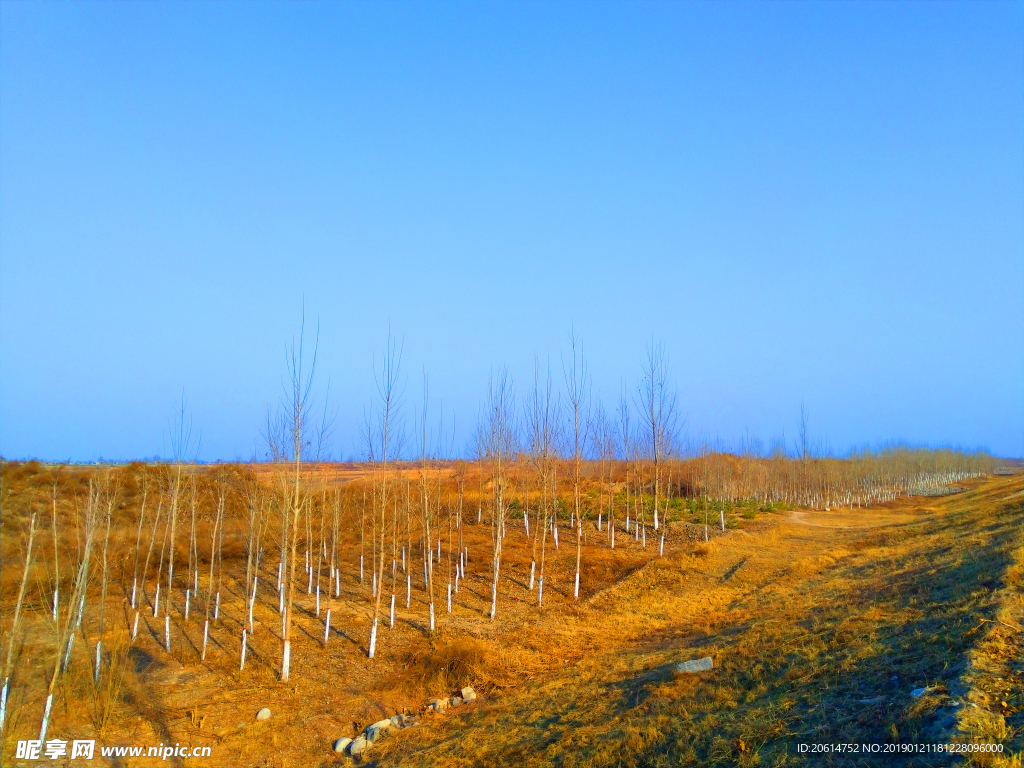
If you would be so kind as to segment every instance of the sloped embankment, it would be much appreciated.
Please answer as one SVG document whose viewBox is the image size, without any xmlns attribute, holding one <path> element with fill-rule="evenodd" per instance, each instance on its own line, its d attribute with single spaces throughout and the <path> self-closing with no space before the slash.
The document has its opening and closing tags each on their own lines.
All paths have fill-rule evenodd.
<svg viewBox="0 0 1024 768">
<path fill-rule="evenodd" d="M 776 518 L 756 533 L 723 537 L 701 555 L 691 550 L 648 565 L 570 616 L 550 614 L 531 628 L 531 637 L 550 636 L 549 654 L 560 655 L 569 626 L 577 625 L 601 640 L 568 665 L 490 697 L 471 712 L 438 716 L 407 737 L 384 745 L 375 758 L 380 764 L 620 766 L 663 765 L 892 765 L 894 746 L 959 740 L 1002 744 L 1002 757 L 974 756 L 974 763 L 1011 765 L 1022 749 L 1020 669 L 1020 538 L 1021 532 L 1020 477 L 980 480 L 963 493 L 937 499 L 906 499 L 884 508 L 863 511 L 872 526 L 828 527 Z M 673 662 L 712 655 L 716 669 L 698 675 L 674 676 Z M 820 754 L 800 751 L 809 744 L 877 744 L 881 751 Z M 964 762 L 953 755 L 904 756 L 903 765 L 946 765 Z"/>
</svg>

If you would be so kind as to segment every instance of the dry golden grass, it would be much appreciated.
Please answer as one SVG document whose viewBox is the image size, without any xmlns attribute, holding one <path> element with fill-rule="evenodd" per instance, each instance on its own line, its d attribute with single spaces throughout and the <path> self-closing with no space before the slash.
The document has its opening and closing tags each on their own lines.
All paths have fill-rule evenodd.
<svg viewBox="0 0 1024 768">
<path fill-rule="evenodd" d="M 1000 740 L 1003 757 L 976 764 L 1019 765 L 1022 748 L 1021 634 L 1021 580 L 1021 482 L 1018 476 L 978 481 L 964 494 L 937 499 L 910 499 L 863 511 L 774 513 L 740 521 L 740 528 L 705 544 L 670 538 L 664 559 L 623 535 L 612 552 L 595 531 L 584 551 L 581 600 L 572 601 L 573 543 L 563 536 L 561 552 L 550 548 L 543 610 L 527 588 L 531 547 L 518 522 L 508 526 L 497 620 L 486 619 L 488 526 L 466 526 L 471 559 L 451 616 L 444 611 L 444 577 L 437 589 L 438 631 L 430 637 L 419 561 L 413 560 L 413 601 L 407 611 L 400 581 L 396 627 L 381 626 L 377 660 L 365 659 L 370 623 L 369 585 L 358 583 L 358 551 L 348 551 L 341 598 L 332 602 L 332 640 L 322 647 L 323 625 L 302 589 L 290 684 L 279 682 L 280 626 L 275 592 L 261 589 L 245 672 L 238 672 L 239 633 L 246 612 L 240 583 L 228 578 L 205 665 L 200 663 L 201 613 L 186 622 L 174 611 L 175 644 L 170 656 L 161 649 L 162 621 L 144 611 L 116 706 L 106 714 L 102 744 L 210 744 L 213 757 L 183 765 L 351 765 L 329 749 L 332 740 L 403 709 L 420 711 L 428 699 L 470 683 L 482 697 L 473 704 L 433 717 L 376 744 L 369 759 L 382 765 L 623 766 L 712 765 L 889 765 L 887 756 L 800 754 L 798 743 L 893 743 Z M 26 638 L 2 745 L 3 765 L 11 764 L 16 740 L 37 737 L 45 676 L 55 652 L 43 602 L 36 598 L 26 624 Z M 93 691 L 88 653 L 96 639 L 95 610 L 86 617 L 87 643 L 77 642 L 70 671 L 62 681 L 50 730 L 52 738 L 97 738 L 103 699 Z M 122 623 L 123 573 L 106 607 L 111 641 Z M 716 669 L 699 675 L 675 675 L 674 662 L 711 655 Z M 6 527 L 4 585 L 17 543 Z M 933 756 L 900 761 L 902 765 L 946 765 L 954 761 Z M 273 709 L 272 720 L 256 724 L 252 715 L 263 705 Z M 908 691 L 926 685 L 934 692 L 915 701 Z M 244 583 L 244 562 L 235 561 L 232 576 Z M 4 628 L 12 609 L 4 586 Z M 951 709 L 953 698 L 979 706 Z"/>
</svg>

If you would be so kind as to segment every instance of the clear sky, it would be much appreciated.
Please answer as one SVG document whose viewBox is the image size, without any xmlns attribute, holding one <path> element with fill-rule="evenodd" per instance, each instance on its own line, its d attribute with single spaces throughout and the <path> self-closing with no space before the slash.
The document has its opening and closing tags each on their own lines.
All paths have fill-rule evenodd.
<svg viewBox="0 0 1024 768">
<path fill-rule="evenodd" d="M 338 411 L 334 456 L 360 454 L 359 426 L 389 329 L 402 341 L 408 419 L 420 400 L 423 371 L 430 376 L 432 418 L 454 419 L 458 447 L 469 437 L 492 370 L 505 365 L 522 396 L 537 357 L 551 362 L 558 383 L 571 329 L 581 338 L 597 395 L 614 408 L 621 388 L 635 389 L 647 343 L 662 341 L 669 355 L 688 434 L 734 444 L 745 435 L 792 444 L 803 399 L 813 436 L 837 451 L 892 441 L 985 448 L 1017 457 L 1024 452 L 1024 11 L 1022 3 L 546 3 L 233 3 L 219 2 L 1 3 L 0 29 L 0 452 L 5 458 L 116 459 L 169 455 L 168 424 L 184 391 L 206 459 L 252 457 L 267 408 L 280 402 L 286 345 L 298 331 L 304 302 L 308 328 L 319 322 L 318 390 Z"/>
</svg>

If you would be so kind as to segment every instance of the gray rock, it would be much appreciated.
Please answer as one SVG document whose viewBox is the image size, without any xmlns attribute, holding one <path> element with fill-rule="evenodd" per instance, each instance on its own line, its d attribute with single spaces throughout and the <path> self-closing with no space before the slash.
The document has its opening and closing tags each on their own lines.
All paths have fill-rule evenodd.
<svg viewBox="0 0 1024 768">
<path fill-rule="evenodd" d="M 447 699 L 435 699 L 430 703 L 430 707 L 437 712 L 442 712 L 447 709 L 449 704 Z"/>
<path fill-rule="evenodd" d="M 467 686 L 461 689 L 461 698 L 467 703 L 476 699 L 477 696 L 472 687 Z"/>
<path fill-rule="evenodd" d="M 915 689 L 910 692 L 910 696 L 913 698 L 919 698 L 935 690 L 935 687 L 924 687 Z"/>
<path fill-rule="evenodd" d="M 869 705 L 882 703 L 886 700 L 886 696 L 878 696 L 871 698 L 858 700 L 860 704 Z"/>
<path fill-rule="evenodd" d="M 347 737 L 343 737 L 338 739 L 334 741 L 332 746 L 334 751 L 337 753 L 341 753 L 345 751 L 347 747 L 351 744 L 353 740 Z"/>
<path fill-rule="evenodd" d="M 257 712 L 256 717 L 256 721 L 261 721 L 268 720 L 271 716 L 271 709 L 264 707 Z"/>
<path fill-rule="evenodd" d="M 370 744 L 363 736 L 358 737 L 349 744 L 349 754 L 353 756 L 357 756 L 371 747 Z"/>
<path fill-rule="evenodd" d="M 406 726 L 406 719 L 404 714 L 399 713 L 395 715 L 390 718 L 390 722 L 394 728 L 395 727 L 400 728 Z"/>
<path fill-rule="evenodd" d="M 385 733 L 388 729 L 392 727 L 392 723 L 390 719 L 385 719 L 376 722 L 366 727 L 365 732 L 365 737 L 368 742 L 373 743 Z"/>
<path fill-rule="evenodd" d="M 711 657 L 709 656 L 699 659 L 689 660 L 675 665 L 675 670 L 680 673 L 694 673 L 711 670 L 714 666 Z"/>
<path fill-rule="evenodd" d="M 460 706 L 463 702 L 463 698 L 455 696 L 450 699 L 450 706 L 455 707 Z"/>
</svg>

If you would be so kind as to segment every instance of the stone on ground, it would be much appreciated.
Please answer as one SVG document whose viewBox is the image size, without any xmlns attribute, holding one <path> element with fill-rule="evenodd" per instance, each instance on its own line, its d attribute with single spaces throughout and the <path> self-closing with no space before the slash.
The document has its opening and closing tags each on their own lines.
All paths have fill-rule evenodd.
<svg viewBox="0 0 1024 768">
<path fill-rule="evenodd" d="M 714 666 L 710 656 L 699 659 L 689 660 L 675 665 L 675 670 L 680 673 L 693 673 L 711 670 Z"/>
<path fill-rule="evenodd" d="M 467 686 L 461 689 L 461 698 L 467 703 L 477 698 L 477 696 L 472 687 Z"/>
<path fill-rule="evenodd" d="M 271 709 L 264 707 L 259 710 L 256 715 L 256 720 L 261 721 L 269 719 L 271 716 Z"/>
<path fill-rule="evenodd" d="M 349 753 L 353 756 L 357 756 L 369 748 L 370 744 L 363 736 L 358 737 L 349 744 Z"/>
<path fill-rule="evenodd" d="M 334 741 L 332 746 L 333 750 L 337 753 L 341 753 L 345 751 L 349 744 L 351 744 L 353 740 L 347 737 L 343 737 Z"/>
</svg>

